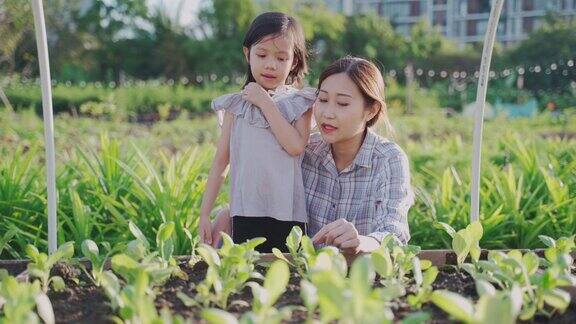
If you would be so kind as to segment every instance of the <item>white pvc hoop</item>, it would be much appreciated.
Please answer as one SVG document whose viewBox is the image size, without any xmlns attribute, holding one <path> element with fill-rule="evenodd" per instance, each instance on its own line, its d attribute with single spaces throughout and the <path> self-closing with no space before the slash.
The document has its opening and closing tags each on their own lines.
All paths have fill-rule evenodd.
<svg viewBox="0 0 576 324">
<path fill-rule="evenodd" d="M 504 0 L 493 1 L 484 42 L 479 76 L 474 118 L 475 120 L 473 138 L 472 176 L 471 195 L 470 223 L 479 219 L 479 200 L 480 178 L 481 150 L 483 125 L 484 110 L 489 77 L 490 65 L 492 56 L 493 46 L 495 41 L 498 24 L 499 19 Z"/>
<path fill-rule="evenodd" d="M 54 253 L 57 248 L 57 222 L 56 213 L 57 209 L 56 192 L 55 163 L 54 133 L 50 70 L 48 52 L 44 14 L 43 8 L 41 0 L 32 0 L 32 5 L 38 54 L 38 58 L 40 70 L 42 97 L 45 145 L 46 162 L 48 221 L 48 249 L 50 254 Z"/>
</svg>

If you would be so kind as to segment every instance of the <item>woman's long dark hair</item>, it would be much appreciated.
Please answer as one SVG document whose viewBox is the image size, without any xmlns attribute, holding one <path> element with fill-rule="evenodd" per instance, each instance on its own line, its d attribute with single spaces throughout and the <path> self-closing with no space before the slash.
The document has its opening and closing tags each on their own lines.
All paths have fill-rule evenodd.
<svg viewBox="0 0 576 324">
<path fill-rule="evenodd" d="M 243 46 L 249 49 L 254 45 L 261 41 L 265 37 L 270 35 L 277 36 L 283 35 L 289 37 L 293 42 L 294 51 L 293 56 L 294 63 L 285 84 L 292 84 L 301 85 L 304 75 L 308 72 L 306 44 L 304 34 L 301 26 L 295 18 L 279 12 L 266 12 L 256 17 L 250 26 L 246 34 L 243 42 Z M 247 79 L 245 85 L 251 82 L 255 82 L 255 79 L 251 72 L 250 64 L 248 62 L 247 69 Z"/>
</svg>

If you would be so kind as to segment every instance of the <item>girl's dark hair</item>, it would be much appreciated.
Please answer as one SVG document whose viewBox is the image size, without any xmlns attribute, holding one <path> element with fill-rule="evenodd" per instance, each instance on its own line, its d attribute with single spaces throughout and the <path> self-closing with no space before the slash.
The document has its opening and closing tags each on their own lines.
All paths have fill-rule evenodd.
<svg viewBox="0 0 576 324">
<path fill-rule="evenodd" d="M 295 18 L 279 12 L 266 12 L 256 17 L 251 24 L 246 34 L 243 42 L 243 46 L 249 49 L 254 45 L 261 41 L 265 37 L 270 35 L 275 36 L 279 36 L 283 35 L 289 37 L 293 42 L 294 53 L 293 54 L 294 66 L 290 72 L 285 84 L 292 84 L 301 85 L 304 75 L 308 72 L 306 44 L 304 34 L 301 25 Z M 245 85 L 251 82 L 255 82 L 255 79 L 251 72 L 250 64 L 248 62 L 247 71 L 247 80 Z"/>
<path fill-rule="evenodd" d="M 337 60 L 328 66 L 322 73 L 319 78 L 318 89 L 319 90 L 324 80 L 333 75 L 341 73 L 345 73 L 355 84 L 362 94 L 364 100 L 365 108 L 370 110 L 374 105 L 378 110 L 377 114 L 366 123 L 366 127 L 371 127 L 382 117 L 388 135 L 393 135 L 393 131 L 387 115 L 387 107 L 385 101 L 385 84 L 380 70 L 371 62 L 362 58 L 350 56 L 346 56 Z"/>
</svg>

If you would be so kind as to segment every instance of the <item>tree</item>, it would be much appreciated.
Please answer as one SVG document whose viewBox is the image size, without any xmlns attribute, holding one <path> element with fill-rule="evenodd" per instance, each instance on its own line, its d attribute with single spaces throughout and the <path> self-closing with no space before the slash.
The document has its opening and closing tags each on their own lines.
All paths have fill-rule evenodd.
<svg viewBox="0 0 576 324">
<path fill-rule="evenodd" d="M 410 114 L 414 112 L 412 106 L 414 71 L 414 63 L 420 61 L 424 60 L 439 50 L 442 46 L 443 36 L 435 29 L 431 27 L 427 21 L 423 20 L 413 26 L 409 37 L 403 39 L 399 47 L 399 51 L 406 60 L 406 67 L 405 72 L 406 76 L 407 98 L 407 106 L 406 113 Z"/>
</svg>

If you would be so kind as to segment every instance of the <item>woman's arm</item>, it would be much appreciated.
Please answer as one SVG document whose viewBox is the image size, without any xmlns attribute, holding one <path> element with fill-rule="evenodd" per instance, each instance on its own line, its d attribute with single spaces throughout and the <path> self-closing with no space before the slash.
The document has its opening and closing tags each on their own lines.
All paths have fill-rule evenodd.
<svg viewBox="0 0 576 324">
<path fill-rule="evenodd" d="M 322 243 L 335 246 L 347 253 L 353 254 L 370 252 L 378 248 L 386 235 L 392 234 L 399 243 L 406 244 L 410 237 L 407 219 L 408 211 L 414 200 L 410 182 L 409 162 L 404 152 L 399 148 L 394 150 L 392 156 L 381 165 L 375 166 L 377 174 L 384 175 L 374 194 L 376 198 L 375 215 L 363 215 L 367 217 L 374 216 L 375 226 L 368 235 L 359 235 L 354 224 L 344 219 L 339 219 L 322 227 L 312 239 L 315 244 Z"/>
<path fill-rule="evenodd" d="M 229 164 L 230 146 L 230 136 L 233 118 L 233 117 L 230 113 L 226 112 L 224 116 L 221 135 L 218 142 L 214 159 L 212 163 L 202 201 L 200 212 L 200 235 L 202 243 L 210 244 L 212 243 L 211 230 L 210 213 L 227 173 L 227 168 Z"/>
<path fill-rule="evenodd" d="M 379 173 L 386 175 L 379 186 L 377 191 L 378 196 L 376 204 L 375 226 L 372 233 L 367 235 L 373 238 L 379 242 L 388 234 L 393 234 L 396 239 L 402 244 L 406 244 L 410 238 L 407 215 L 410 208 L 414 201 L 414 195 L 411 188 L 410 179 L 409 161 L 405 153 L 399 147 L 393 151 L 393 155 L 382 165 L 383 170 Z"/>
<path fill-rule="evenodd" d="M 294 126 L 287 121 L 280 112 L 276 104 L 265 90 L 259 85 L 253 82 L 247 85 L 244 91 L 245 99 L 261 109 L 274 135 L 277 140 L 287 153 L 293 156 L 297 156 L 303 153 L 309 138 L 311 123 L 311 119 L 312 113 L 310 108 L 303 116 L 299 118 Z"/>
</svg>

